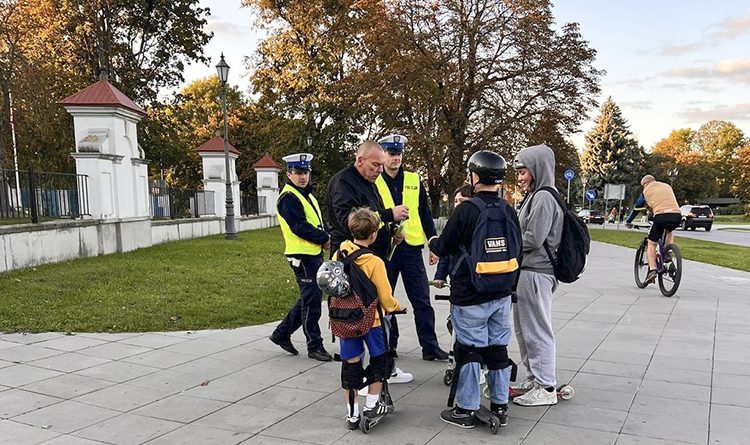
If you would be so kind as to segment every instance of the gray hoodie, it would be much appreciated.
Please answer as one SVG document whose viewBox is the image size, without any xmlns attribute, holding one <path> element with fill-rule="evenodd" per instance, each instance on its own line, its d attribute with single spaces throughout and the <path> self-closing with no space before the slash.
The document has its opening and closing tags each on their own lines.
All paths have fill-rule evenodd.
<svg viewBox="0 0 750 445">
<path fill-rule="evenodd" d="M 553 266 L 543 245 L 545 239 L 552 253 L 559 247 L 562 230 L 564 213 L 553 195 L 546 191 L 538 191 L 540 187 L 547 186 L 554 188 L 555 155 L 552 149 L 545 145 L 536 145 L 520 150 L 514 161 L 514 166 L 522 165 L 529 170 L 533 179 L 531 185 L 532 191 L 527 194 L 522 203 L 519 212 L 519 220 L 521 228 L 523 244 L 523 259 L 522 268 L 542 273 L 554 275 Z"/>
</svg>

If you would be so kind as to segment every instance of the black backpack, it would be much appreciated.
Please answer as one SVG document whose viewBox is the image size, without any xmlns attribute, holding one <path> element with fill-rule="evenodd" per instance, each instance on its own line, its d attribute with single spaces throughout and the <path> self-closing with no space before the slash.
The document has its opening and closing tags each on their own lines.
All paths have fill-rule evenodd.
<svg viewBox="0 0 750 445">
<path fill-rule="evenodd" d="M 379 312 L 379 307 L 377 289 L 374 284 L 356 264 L 355 260 L 360 256 L 367 253 L 372 253 L 370 249 L 362 248 L 350 254 L 344 250 L 339 251 L 338 258 L 344 265 L 344 272 L 348 275 L 350 286 L 350 292 L 346 295 L 338 296 L 328 296 L 329 322 L 333 335 L 342 338 L 355 338 L 363 336 L 372 329 L 376 312 Z"/>
<path fill-rule="evenodd" d="M 471 283 L 479 294 L 491 294 L 506 289 L 514 289 L 519 271 L 522 248 L 520 229 L 506 213 L 511 210 L 505 202 L 501 200 L 495 203 L 487 203 L 480 198 L 475 197 L 467 201 L 478 208 L 480 212 L 473 234 L 470 252 L 464 252 L 454 268 L 454 274 L 463 260 L 467 259 L 471 277 Z"/>
<path fill-rule="evenodd" d="M 563 210 L 563 226 L 560 244 L 554 255 L 545 239 L 543 245 L 552 263 L 556 279 L 564 283 L 571 283 L 579 279 L 585 269 L 588 254 L 590 250 L 590 236 L 586 225 L 583 220 L 570 210 L 561 198 L 559 194 L 553 187 L 541 187 L 538 191 L 548 191 L 555 199 Z"/>
</svg>

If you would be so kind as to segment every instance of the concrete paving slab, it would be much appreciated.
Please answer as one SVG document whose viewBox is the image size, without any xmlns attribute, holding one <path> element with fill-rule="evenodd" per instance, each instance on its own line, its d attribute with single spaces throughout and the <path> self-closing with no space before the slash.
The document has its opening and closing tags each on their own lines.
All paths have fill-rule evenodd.
<svg viewBox="0 0 750 445">
<path fill-rule="evenodd" d="M 122 359 L 122 361 L 155 368 L 165 369 L 200 358 L 199 354 L 197 355 L 173 352 L 162 349 L 148 351 Z"/>
<path fill-rule="evenodd" d="M 17 363 L 25 363 L 53 356 L 62 354 L 62 351 L 49 349 L 34 345 L 18 345 L 16 346 L 0 350 L 0 359 L 8 362 Z"/>
<path fill-rule="evenodd" d="M 123 445 L 138 445 L 165 434 L 182 426 L 180 423 L 146 417 L 125 413 L 88 427 L 76 432 L 75 436 L 96 440 L 107 443 L 115 443 Z"/>
<path fill-rule="evenodd" d="M 293 414 L 294 407 L 290 407 L 290 410 L 279 410 L 268 408 L 260 408 L 252 406 L 234 404 L 207 416 L 196 421 L 195 424 L 221 429 L 245 433 L 256 433 L 272 426 Z M 344 426 L 340 421 L 339 425 Z"/>
<path fill-rule="evenodd" d="M 180 395 L 173 395 L 132 411 L 133 414 L 185 423 L 189 423 L 227 406 L 227 403 L 199 398 Z"/>
<path fill-rule="evenodd" d="M 98 379 L 121 383 L 159 371 L 157 368 L 119 361 L 111 361 L 106 363 L 81 370 L 75 372 L 76 374 Z"/>
<path fill-rule="evenodd" d="M 69 399 L 101 389 L 112 385 L 112 382 L 90 378 L 74 374 L 65 374 L 59 376 L 22 386 L 21 388 L 30 391 L 64 399 Z"/>
<path fill-rule="evenodd" d="M 84 404 L 73 401 L 65 401 L 60 403 L 48 406 L 13 418 L 12 420 L 39 428 L 67 434 L 97 423 L 120 414 L 116 411 Z"/>
<path fill-rule="evenodd" d="M 81 370 L 109 362 L 110 360 L 97 357 L 88 356 L 75 353 L 65 353 L 59 355 L 29 362 L 28 364 L 42 368 L 68 373 Z"/>
<path fill-rule="evenodd" d="M 127 412 L 167 397 L 171 394 L 170 392 L 138 387 L 125 384 L 119 384 L 102 389 L 76 398 L 75 401 L 123 412 Z"/>
<path fill-rule="evenodd" d="M 30 412 L 43 407 L 62 402 L 63 399 L 35 393 L 15 388 L 6 391 L 0 392 L 0 418 L 5 419 L 11 418 L 24 413 Z"/>
<path fill-rule="evenodd" d="M 598 444 L 603 445 L 610 444 L 614 444 L 617 437 L 616 433 L 562 425 L 540 422 L 533 429 L 525 439 L 521 442 L 522 444 L 545 445 L 565 445 Z"/>
<path fill-rule="evenodd" d="M 73 335 L 66 335 L 38 343 L 36 345 L 50 349 L 71 352 L 107 343 L 107 342 L 83 336 Z"/>
<path fill-rule="evenodd" d="M 150 349 L 117 342 L 110 342 L 104 344 L 80 350 L 79 353 L 92 356 L 113 360 L 119 360 L 149 351 Z"/>
<path fill-rule="evenodd" d="M 10 387 L 18 387 L 38 381 L 62 375 L 60 372 L 27 365 L 13 365 L 0 369 L 0 384 Z"/>
<path fill-rule="evenodd" d="M 28 445 L 39 444 L 60 435 L 50 430 L 46 430 L 36 427 L 27 425 L 9 420 L 4 419 L 0 421 L 0 445 Z"/>
<path fill-rule="evenodd" d="M 248 433 L 241 433 L 202 426 L 190 424 L 181 427 L 155 439 L 148 442 L 148 445 L 235 445 L 240 443 L 247 444 L 246 440 L 253 436 Z"/>
<path fill-rule="evenodd" d="M 307 442 L 323 445 L 326 445 L 334 443 L 350 431 L 341 428 L 342 422 L 340 418 L 325 417 L 310 413 L 298 412 L 276 423 L 263 431 L 263 435 L 292 440 L 303 440 Z M 402 432 L 410 436 L 414 433 L 410 430 Z M 378 427 L 383 427 L 388 423 L 384 420 Z M 305 428 L 299 428 L 299 425 L 305 425 Z"/>
<path fill-rule="evenodd" d="M 70 435 L 61 435 L 52 440 L 43 442 L 41 445 L 108 445 L 103 442 L 95 441 L 74 436 Z"/>
<path fill-rule="evenodd" d="M 226 377 L 221 379 L 210 381 L 204 385 L 197 385 L 183 392 L 183 394 L 194 397 L 219 401 L 222 402 L 234 403 L 239 401 L 270 387 L 272 384 L 231 377 Z"/>
<path fill-rule="evenodd" d="M 153 349 L 158 349 L 173 345 L 186 341 L 186 339 L 177 337 L 153 333 L 148 333 L 140 335 L 124 338 L 121 343 Z"/>
</svg>

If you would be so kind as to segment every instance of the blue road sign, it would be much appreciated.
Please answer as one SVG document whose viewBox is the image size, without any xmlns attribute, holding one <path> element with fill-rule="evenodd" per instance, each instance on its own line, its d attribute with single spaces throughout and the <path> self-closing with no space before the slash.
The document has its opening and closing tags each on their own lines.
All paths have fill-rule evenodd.
<svg viewBox="0 0 750 445">
<path fill-rule="evenodd" d="M 589 201 L 593 201 L 596 197 L 597 195 L 596 190 L 591 189 L 586 192 L 586 199 Z"/>
<path fill-rule="evenodd" d="M 575 175 L 575 173 L 573 170 L 569 169 L 565 171 L 564 175 L 565 179 L 569 181 L 573 179 Z"/>
</svg>

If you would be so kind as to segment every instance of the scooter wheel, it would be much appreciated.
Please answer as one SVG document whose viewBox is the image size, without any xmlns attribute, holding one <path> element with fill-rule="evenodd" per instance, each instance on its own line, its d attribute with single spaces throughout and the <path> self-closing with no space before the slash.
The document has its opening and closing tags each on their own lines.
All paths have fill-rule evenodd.
<svg viewBox="0 0 750 445">
<path fill-rule="evenodd" d="M 445 371 L 444 375 L 443 382 L 445 386 L 451 386 L 453 381 L 454 373 L 454 371 L 449 369 Z"/>
<path fill-rule="evenodd" d="M 569 400 L 573 398 L 575 394 L 575 391 L 573 387 L 569 385 L 564 385 L 559 389 L 560 397 L 564 400 Z"/>
<path fill-rule="evenodd" d="M 489 399 L 490 396 L 489 391 L 489 387 L 488 385 L 484 385 L 481 389 L 482 396 Z"/>
<path fill-rule="evenodd" d="M 371 425 L 369 419 L 362 418 L 360 422 L 360 427 L 361 431 L 365 434 L 369 433 L 371 429 Z"/>
<path fill-rule="evenodd" d="M 490 419 L 490 424 L 489 426 L 492 433 L 493 434 L 497 434 L 499 430 L 500 424 L 499 419 L 495 418 L 497 417 L 492 416 Z"/>
</svg>

